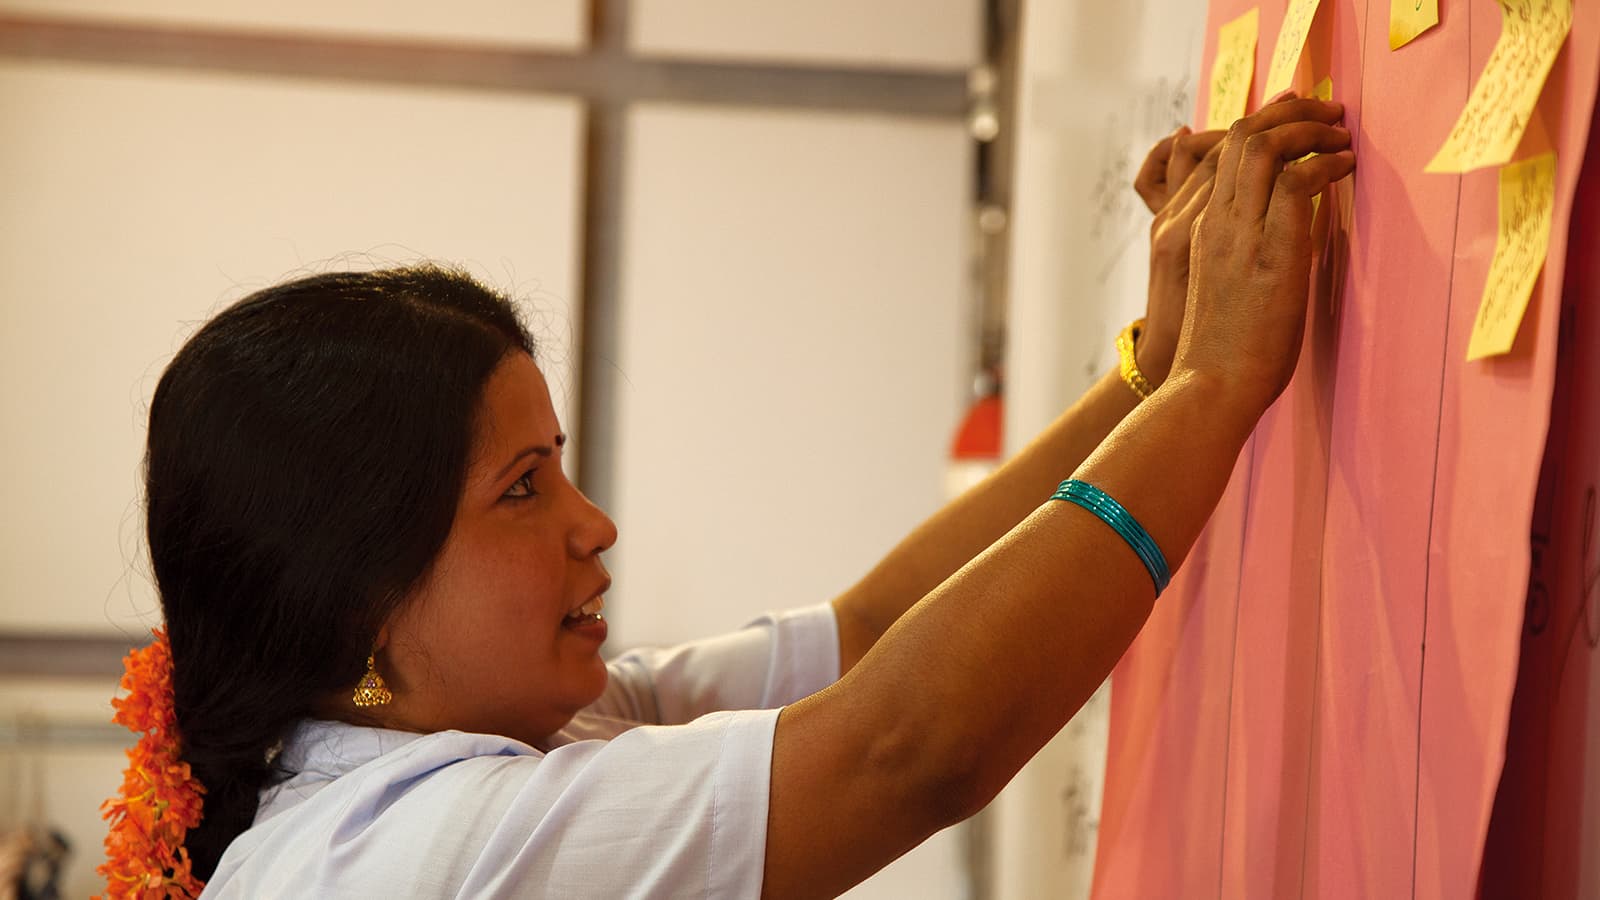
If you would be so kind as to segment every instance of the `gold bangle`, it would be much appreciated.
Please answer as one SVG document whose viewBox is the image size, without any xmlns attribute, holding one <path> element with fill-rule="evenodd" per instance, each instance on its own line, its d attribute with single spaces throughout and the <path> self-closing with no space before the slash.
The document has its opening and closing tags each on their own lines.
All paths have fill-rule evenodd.
<svg viewBox="0 0 1600 900">
<path fill-rule="evenodd" d="M 1135 345 L 1145 325 L 1145 319 L 1141 318 L 1129 324 L 1118 336 L 1115 342 L 1119 357 L 1119 366 L 1121 378 L 1141 400 L 1150 396 L 1154 388 L 1138 367 L 1135 357 Z"/>
</svg>

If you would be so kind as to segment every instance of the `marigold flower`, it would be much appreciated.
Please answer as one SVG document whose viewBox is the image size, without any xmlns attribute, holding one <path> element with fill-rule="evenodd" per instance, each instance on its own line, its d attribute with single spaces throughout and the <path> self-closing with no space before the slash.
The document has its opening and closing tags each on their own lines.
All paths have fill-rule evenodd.
<svg viewBox="0 0 1600 900">
<path fill-rule="evenodd" d="M 119 794 L 101 804 L 102 817 L 111 823 L 105 842 L 107 861 L 96 870 L 108 880 L 105 897 L 135 900 L 191 900 L 200 894 L 205 884 L 194 877 L 183 838 L 200 822 L 204 788 L 193 776 L 189 765 L 179 758 L 180 742 L 176 727 L 171 681 L 171 650 L 164 630 L 156 628 L 152 644 L 130 652 L 124 660 L 125 672 L 119 685 L 128 695 L 112 699 L 114 721 L 141 735 L 127 753 L 129 761 Z"/>
</svg>

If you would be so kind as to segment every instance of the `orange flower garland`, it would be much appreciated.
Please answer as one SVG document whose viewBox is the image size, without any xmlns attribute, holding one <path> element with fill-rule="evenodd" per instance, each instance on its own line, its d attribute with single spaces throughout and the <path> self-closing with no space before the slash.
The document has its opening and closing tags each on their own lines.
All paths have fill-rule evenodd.
<svg viewBox="0 0 1600 900">
<path fill-rule="evenodd" d="M 189 856 L 183 845 L 186 833 L 200 822 L 204 788 L 192 775 L 188 763 L 180 761 L 171 682 L 171 650 L 164 630 L 156 628 L 154 643 L 128 653 L 120 686 L 128 695 L 111 701 L 116 711 L 112 720 L 141 735 L 135 745 L 126 752 L 129 760 L 120 794 L 101 805 L 102 817 L 112 822 L 105 843 L 108 859 L 96 871 L 107 879 L 106 897 L 136 900 L 189 900 L 199 895 L 205 885 L 193 876 Z"/>
</svg>

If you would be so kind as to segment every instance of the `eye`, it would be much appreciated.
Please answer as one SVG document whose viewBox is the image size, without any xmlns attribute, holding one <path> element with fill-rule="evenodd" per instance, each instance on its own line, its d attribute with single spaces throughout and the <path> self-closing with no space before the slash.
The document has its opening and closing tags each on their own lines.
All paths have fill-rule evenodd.
<svg viewBox="0 0 1600 900">
<path fill-rule="evenodd" d="M 504 499 L 515 500 L 525 500 L 538 495 L 532 484 L 534 474 L 538 471 L 536 467 L 523 473 L 510 487 L 503 496 Z"/>
</svg>

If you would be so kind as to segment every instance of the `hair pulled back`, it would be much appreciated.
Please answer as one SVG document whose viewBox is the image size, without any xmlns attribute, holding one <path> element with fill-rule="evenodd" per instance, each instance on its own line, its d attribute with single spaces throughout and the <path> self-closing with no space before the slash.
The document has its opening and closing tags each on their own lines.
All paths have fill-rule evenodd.
<svg viewBox="0 0 1600 900">
<path fill-rule="evenodd" d="M 468 465 L 475 420 L 487 378 L 509 351 L 533 354 L 533 342 L 508 299 L 455 270 L 427 265 L 367 272 L 317 275 L 274 286 L 246 297 L 209 321 L 184 345 L 161 377 L 151 406 L 145 476 L 148 542 L 172 652 L 174 706 L 184 759 L 206 789 L 202 820 L 186 839 L 197 877 L 209 879 L 227 845 L 253 822 L 260 791 L 272 772 L 267 753 L 319 699 L 356 684 L 379 629 L 425 573 L 447 539 Z"/>
</svg>

